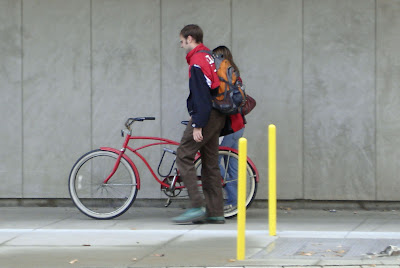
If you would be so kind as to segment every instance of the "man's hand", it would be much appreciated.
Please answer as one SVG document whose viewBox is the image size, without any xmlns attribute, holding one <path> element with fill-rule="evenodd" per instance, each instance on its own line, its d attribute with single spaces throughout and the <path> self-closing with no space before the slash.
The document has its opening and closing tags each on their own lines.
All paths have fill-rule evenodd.
<svg viewBox="0 0 400 268">
<path fill-rule="evenodd" d="M 201 142 L 203 140 L 202 129 L 203 128 L 193 128 L 193 139 L 197 142 Z"/>
</svg>

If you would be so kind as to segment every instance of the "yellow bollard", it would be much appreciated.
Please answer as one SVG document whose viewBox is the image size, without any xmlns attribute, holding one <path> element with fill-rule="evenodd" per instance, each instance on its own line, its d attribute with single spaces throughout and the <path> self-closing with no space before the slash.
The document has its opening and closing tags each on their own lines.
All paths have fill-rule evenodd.
<svg viewBox="0 0 400 268">
<path fill-rule="evenodd" d="M 270 236 L 276 236 L 277 207 L 276 184 L 276 125 L 270 124 L 268 131 L 269 140 L 268 147 L 268 162 L 269 184 L 269 194 L 268 198 L 269 214 L 269 232 Z"/>
<path fill-rule="evenodd" d="M 247 140 L 243 137 L 239 139 L 239 152 L 238 175 L 238 208 L 237 221 L 238 225 L 237 246 L 237 260 L 245 260 L 245 235 L 246 213 L 246 176 L 247 154 Z"/>
</svg>

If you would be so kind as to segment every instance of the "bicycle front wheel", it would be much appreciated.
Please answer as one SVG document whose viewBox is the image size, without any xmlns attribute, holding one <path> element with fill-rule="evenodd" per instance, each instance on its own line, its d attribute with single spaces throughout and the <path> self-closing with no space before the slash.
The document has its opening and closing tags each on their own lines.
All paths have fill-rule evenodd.
<svg viewBox="0 0 400 268">
<path fill-rule="evenodd" d="M 228 150 L 219 150 L 219 165 L 221 173 L 221 180 L 223 187 L 223 193 L 225 205 L 224 206 L 224 218 L 230 218 L 236 216 L 238 212 L 237 203 L 236 205 L 237 197 L 237 181 L 238 183 L 237 174 L 238 154 Z M 257 190 L 257 186 L 256 173 L 249 162 L 247 160 L 246 169 L 246 209 L 250 206 L 255 197 Z M 195 163 L 196 172 L 199 178 L 201 178 L 201 158 L 198 158 Z M 232 201 L 234 202 L 232 205 Z"/>
<path fill-rule="evenodd" d="M 114 167 L 117 162 L 118 154 L 109 151 L 95 150 L 84 155 L 76 162 L 71 171 L 69 179 L 69 189 L 70 195 L 74 203 L 81 212 L 90 217 L 97 219 L 110 219 L 121 215 L 128 210 L 136 198 L 137 192 L 137 180 L 133 170 L 129 163 L 123 158 L 121 158 L 118 168 L 114 174 L 107 183 L 104 183 L 105 179 L 110 175 Z"/>
</svg>

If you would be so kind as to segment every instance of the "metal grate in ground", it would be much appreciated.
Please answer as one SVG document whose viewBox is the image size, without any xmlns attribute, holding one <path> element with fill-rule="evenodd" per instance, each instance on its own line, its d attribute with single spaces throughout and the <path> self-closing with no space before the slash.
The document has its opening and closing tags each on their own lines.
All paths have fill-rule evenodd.
<svg viewBox="0 0 400 268">
<path fill-rule="evenodd" d="M 377 258 L 379 256 L 371 253 L 380 253 L 387 247 L 390 245 L 400 246 L 400 239 L 344 239 L 328 238 L 324 239 L 318 238 L 278 238 L 262 250 L 251 257 L 253 259 L 276 258 L 298 258 L 311 259 L 315 258 L 322 259 L 334 259 L 338 258 L 343 259 Z M 399 256 L 393 257 L 386 256 L 389 258 L 399 258 Z"/>
</svg>

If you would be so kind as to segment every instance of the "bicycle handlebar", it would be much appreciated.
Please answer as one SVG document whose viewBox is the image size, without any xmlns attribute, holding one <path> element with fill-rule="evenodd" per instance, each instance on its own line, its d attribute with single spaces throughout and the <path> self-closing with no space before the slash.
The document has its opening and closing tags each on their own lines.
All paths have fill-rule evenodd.
<svg viewBox="0 0 400 268">
<path fill-rule="evenodd" d="M 136 118 L 129 118 L 132 119 L 135 121 L 139 121 L 150 120 L 155 120 L 155 117 L 138 117 Z"/>
<path fill-rule="evenodd" d="M 141 121 L 150 120 L 155 120 L 155 117 L 138 117 L 134 118 L 128 118 L 126 122 L 125 121 L 125 126 L 129 129 L 132 124 L 136 121 L 140 121 L 141 123 Z"/>
</svg>

